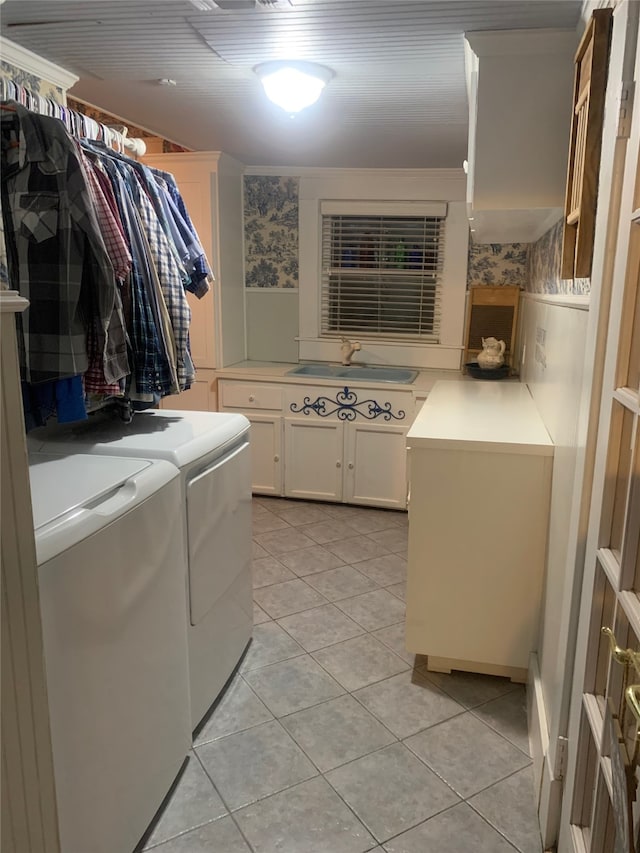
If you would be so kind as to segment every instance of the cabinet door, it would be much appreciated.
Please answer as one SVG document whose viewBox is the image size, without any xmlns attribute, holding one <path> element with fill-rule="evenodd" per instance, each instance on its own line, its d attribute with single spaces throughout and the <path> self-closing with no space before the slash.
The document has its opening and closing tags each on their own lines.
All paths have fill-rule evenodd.
<svg viewBox="0 0 640 853">
<path fill-rule="evenodd" d="M 217 169 L 215 160 L 204 161 L 201 155 L 193 156 L 188 153 L 164 155 L 166 154 L 148 155 L 143 159 L 146 164 L 173 174 L 192 222 L 197 232 L 210 264 L 214 265 L 217 261 L 214 253 L 217 249 L 213 242 L 213 225 L 212 206 L 215 202 L 212 193 L 211 175 Z M 191 310 L 190 339 L 191 354 L 196 368 L 216 368 L 214 309 L 214 285 L 211 285 L 209 292 L 200 300 L 188 292 L 187 297 Z"/>
<path fill-rule="evenodd" d="M 251 424 L 250 436 L 251 450 L 252 492 L 261 494 L 282 495 L 282 420 L 281 416 L 257 415 L 247 413 Z"/>
<path fill-rule="evenodd" d="M 189 411 L 215 411 L 215 396 L 210 390 L 216 375 L 204 370 L 199 370 L 190 389 L 177 395 L 171 395 L 162 399 L 159 405 L 161 409 Z"/>
<path fill-rule="evenodd" d="M 345 447 L 345 465 L 344 500 L 348 502 L 404 509 L 406 505 L 407 491 L 406 458 L 406 429 L 402 427 L 355 422 L 346 426 Z"/>
<path fill-rule="evenodd" d="M 336 421 L 314 421 L 286 418 L 285 423 L 285 496 L 290 497 L 332 501 L 340 501 L 342 497 L 343 453 L 343 438 L 344 424 Z"/>
</svg>

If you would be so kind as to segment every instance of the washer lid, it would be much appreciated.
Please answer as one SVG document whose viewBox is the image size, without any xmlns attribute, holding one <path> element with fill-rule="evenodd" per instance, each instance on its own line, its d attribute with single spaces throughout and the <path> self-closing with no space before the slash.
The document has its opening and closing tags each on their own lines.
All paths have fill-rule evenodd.
<svg viewBox="0 0 640 853">
<path fill-rule="evenodd" d="M 80 425 L 43 427 L 29 433 L 29 447 L 45 452 L 83 452 L 112 453 L 116 455 L 159 458 L 164 459 L 181 468 L 232 442 L 249 428 L 249 420 L 239 413 L 227 413 L 155 410 L 137 413 L 131 423 L 127 424 L 109 417 L 94 416 L 89 423 Z"/>
<path fill-rule="evenodd" d="M 149 467 L 152 463 L 146 460 L 82 455 L 62 456 L 43 453 L 32 453 L 29 457 L 29 468 L 34 524 L 36 530 L 69 512 L 94 504 L 107 494 L 122 486 L 129 479 Z"/>
<path fill-rule="evenodd" d="M 175 513 L 180 512 L 179 470 L 164 460 L 127 459 L 81 455 L 62 456 L 34 453 L 30 457 L 30 473 L 37 562 L 41 565 L 139 508 L 160 490 L 174 482 Z"/>
</svg>

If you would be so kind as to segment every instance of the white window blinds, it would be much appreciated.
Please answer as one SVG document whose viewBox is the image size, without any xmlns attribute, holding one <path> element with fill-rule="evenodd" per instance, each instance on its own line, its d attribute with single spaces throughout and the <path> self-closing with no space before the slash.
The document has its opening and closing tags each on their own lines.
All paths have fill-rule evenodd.
<svg viewBox="0 0 640 853">
<path fill-rule="evenodd" d="M 322 221 L 321 334 L 326 335 L 354 334 L 386 338 L 418 339 L 438 343 L 440 324 L 445 214 L 442 215 L 386 215 L 323 213 Z"/>
</svg>

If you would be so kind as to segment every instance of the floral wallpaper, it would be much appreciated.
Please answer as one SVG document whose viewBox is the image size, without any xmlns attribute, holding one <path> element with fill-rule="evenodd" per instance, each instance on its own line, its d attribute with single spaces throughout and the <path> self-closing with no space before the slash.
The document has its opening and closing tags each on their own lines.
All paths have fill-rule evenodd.
<svg viewBox="0 0 640 853">
<path fill-rule="evenodd" d="M 528 259 L 527 290 L 534 293 L 558 295 L 588 295 L 590 291 L 590 279 L 561 279 L 560 274 L 563 230 L 563 220 L 561 219 L 535 243 L 531 244 Z"/>
<path fill-rule="evenodd" d="M 65 103 L 65 94 L 63 89 L 48 81 L 42 79 L 33 74 L 26 72 L 11 64 L 5 61 L 0 61 L 0 80 L 10 80 L 18 84 L 23 86 L 31 92 L 51 99 L 60 103 Z M 5 98 L 6 93 L 3 85 L 2 90 L 2 97 Z"/>
<path fill-rule="evenodd" d="M 298 177 L 244 176 L 245 277 L 246 287 L 279 288 L 298 288 Z"/>
<path fill-rule="evenodd" d="M 529 245 L 524 243 L 502 244 L 475 244 L 470 240 L 469 247 L 467 285 L 519 285 L 525 288 L 527 273 L 527 257 Z"/>
</svg>

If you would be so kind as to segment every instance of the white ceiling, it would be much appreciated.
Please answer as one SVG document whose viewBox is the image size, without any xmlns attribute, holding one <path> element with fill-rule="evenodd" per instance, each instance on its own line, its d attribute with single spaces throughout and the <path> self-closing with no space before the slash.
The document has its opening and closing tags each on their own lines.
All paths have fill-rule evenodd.
<svg viewBox="0 0 640 853">
<path fill-rule="evenodd" d="M 467 148 L 467 104 L 464 70 L 463 35 L 467 31 L 540 28 L 577 28 L 582 0 L 249 0 L 220 0 L 224 4 L 255 8 L 200 11 L 188 0 L 6 0 L 0 9 L 2 35 L 80 76 L 71 94 L 193 149 L 223 150 L 249 165 L 364 167 L 460 167 Z M 285 58 L 310 59 L 333 68 L 335 75 L 317 104 L 292 119 L 266 100 L 252 68 L 262 61 Z M 160 86 L 162 77 L 177 81 L 175 86 Z"/>
</svg>

